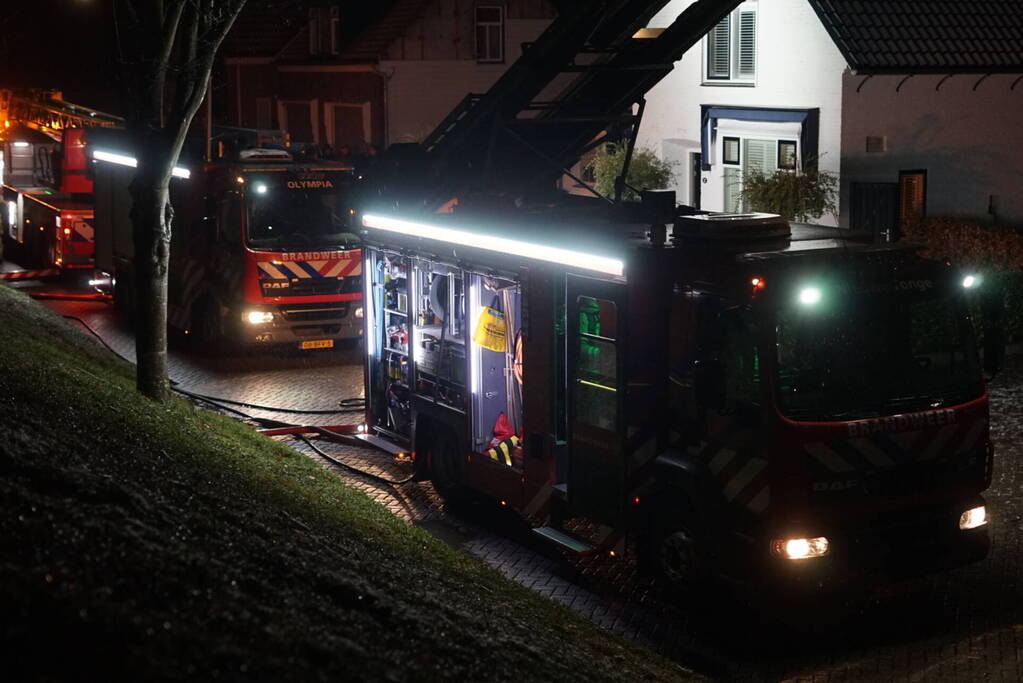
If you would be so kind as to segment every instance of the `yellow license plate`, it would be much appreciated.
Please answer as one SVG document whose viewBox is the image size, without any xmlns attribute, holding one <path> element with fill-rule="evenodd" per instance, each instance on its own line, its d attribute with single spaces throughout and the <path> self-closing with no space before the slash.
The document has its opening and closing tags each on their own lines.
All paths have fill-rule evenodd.
<svg viewBox="0 0 1023 683">
<path fill-rule="evenodd" d="M 318 340 L 304 341 L 300 343 L 300 348 L 304 350 L 309 349 L 330 348 L 334 348 L 334 340 L 329 339 L 325 340 Z"/>
</svg>

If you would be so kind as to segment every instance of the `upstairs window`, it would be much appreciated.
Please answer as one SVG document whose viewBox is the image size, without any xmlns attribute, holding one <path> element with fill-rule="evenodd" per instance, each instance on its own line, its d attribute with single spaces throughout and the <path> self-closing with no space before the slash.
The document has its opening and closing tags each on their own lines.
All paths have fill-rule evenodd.
<svg viewBox="0 0 1023 683">
<path fill-rule="evenodd" d="M 503 38 L 504 7 L 500 5 L 490 5 L 482 4 L 475 7 L 476 54 L 477 61 L 483 63 L 499 63 L 504 61 Z"/>
<path fill-rule="evenodd" d="M 713 84 L 722 83 L 745 85 L 754 85 L 756 77 L 757 45 L 756 33 L 757 21 L 757 10 L 755 2 L 746 2 L 722 19 L 705 37 L 705 83 Z"/>
<path fill-rule="evenodd" d="M 309 37 L 309 55 L 338 54 L 338 33 L 340 22 L 340 15 L 338 6 L 329 7 L 313 7 L 309 9 L 308 33 Z"/>
</svg>

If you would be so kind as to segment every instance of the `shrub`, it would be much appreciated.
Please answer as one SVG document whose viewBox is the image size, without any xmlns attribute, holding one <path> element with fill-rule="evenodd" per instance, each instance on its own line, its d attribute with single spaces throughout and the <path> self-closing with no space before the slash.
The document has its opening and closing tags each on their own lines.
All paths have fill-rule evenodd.
<svg viewBox="0 0 1023 683">
<path fill-rule="evenodd" d="M 903 227 L 904 239 L 923 245 L 923 256 L 935 259 L 949 259 L 962 268 L 980 273 L 984 279 L 981 289 L 982 295 L 1001 297 L 1005 307 L 1004 325 L 1010 339 L 1023 337 L 1023 236 L 1013 228 L 1002 226 L 983 226 L 973 220 L 948 217 L 929 217 L 913 220 Z M 986 317 L 980 314 L 979 302 L 975 302 L 972 313 L 982 337 Z"/>
<path fill-rule="evenodd" d="M 638 190 L 655 190 L 667 188 L 673 183 L 673 164 L 660 159 L 651 148 L 636 148 L 633 153 L 626 182 Z M 614 196 L 614 181 L 620 173 L 624 163 L 627 148 L 625 144 L 608 143 L 600 148 L 594 156 L 586 165 L 586 169 L 594 174 L 595 190 L 607 196 Z M 637 201 L 640 197 L 627 186 L 623 193 L 623 199 Z"/>
<path fill-rule="evenodd" d="M 743 186 L 740 196 L 744 206 L 748 206 L 750 210 L 778 214 L 789 220 L 804 222 L 818 219 L 825 214 L 838 216 L 836 200 L 838 185 L 838 176 L 826 171 L 814 170 L 799 172 L 780 170 L 767 174 L 759 170 L 751 170 L 744 175 Z"/>
</svg>

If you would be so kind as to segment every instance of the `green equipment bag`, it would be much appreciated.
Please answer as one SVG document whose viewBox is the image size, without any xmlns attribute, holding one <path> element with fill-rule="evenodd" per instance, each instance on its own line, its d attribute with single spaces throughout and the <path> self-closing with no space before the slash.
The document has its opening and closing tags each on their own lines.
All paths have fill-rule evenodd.
<svg viewBox="0 0 1023 683">
<path fill-rule="evenodd" d="M 482 347 L 497 352 L 506 352 L 507 327 L 505 317 L 498 307 L 498 297 L 495 296 L 490 306 L 482 306 L 475 330 L 472 337 L 473 342 Z"/>
</svg>

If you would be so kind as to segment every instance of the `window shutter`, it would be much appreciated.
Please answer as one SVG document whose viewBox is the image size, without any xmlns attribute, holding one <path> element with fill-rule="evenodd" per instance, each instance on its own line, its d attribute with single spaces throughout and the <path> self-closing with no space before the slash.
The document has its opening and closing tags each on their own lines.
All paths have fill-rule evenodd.
<svg viewBox="0 0 1023 683">
<path fill-rule="evenodd" d="M 756 11 L 741 11 L 739 15 L 738 65 L 738 77 L 742 79 L 754 79 L 756 74 Z"/>
<path fill-rule="evenodd" d="M 777 169 L 777 146 L 775 141 L 771 140 L 745 139 L 744 143 L 745 161 L 745 173 L 759 171 L 766 175 L 772 175 Z M 745 212 L 750 210 L 748 202 L 742 202 L 741 210 Z"/>
<path fill-rule="evenodd" d="M 778 168 L 777 164 L 776 143 L 770 140 L 745 139 L 745 168 L 747 172 L 758 171 L 768 175 L 773 174 Z"/>
<path fill-rule="evenodd" d="M 708 33 L 707 66 L 707 77 L 713 79 L 730 79 L 730 47 L 731 19 L 730 15 L 725 17 Z"/>
<path fill-rule="evenodd" d="M 737 213 L 741 211 L 740 200 L 740 194 L 742 189 L 741 172 L 738 168 L 724 168 L 724 212 Z"/>
</svg>

